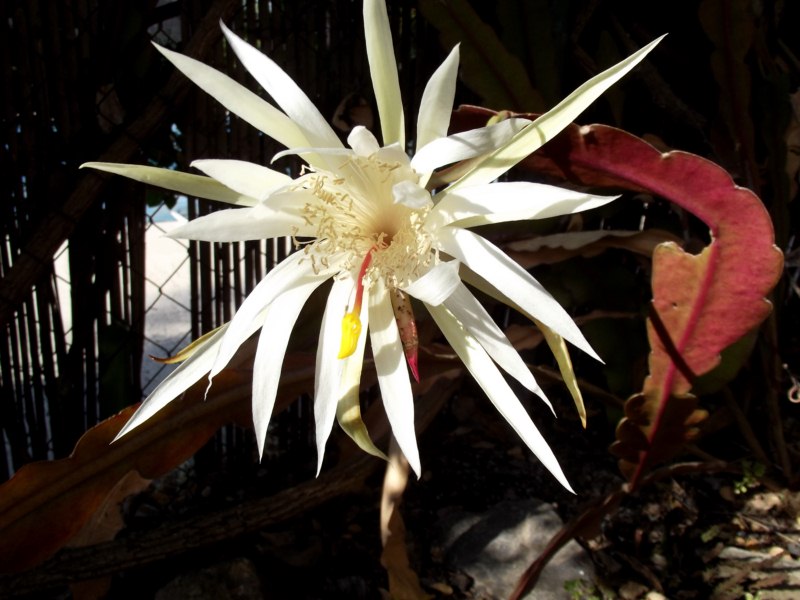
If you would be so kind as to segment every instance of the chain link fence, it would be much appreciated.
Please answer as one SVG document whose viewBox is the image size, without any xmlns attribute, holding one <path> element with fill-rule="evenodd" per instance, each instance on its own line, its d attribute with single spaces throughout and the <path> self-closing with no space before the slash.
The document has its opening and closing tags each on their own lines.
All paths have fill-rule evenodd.
<svg viewBox="0 0 800 600">
<path fill-rule="evenodd" d="M 226 322 L 264 274 L 294 249 L 287 239 L 232 244 L 188 243 L 167 236 L 179 223 L 216 209 L 205 201 L 178 196 L 119 178 L 78 169 L 86 161 L 127 162 L 189 171 L 192 159 L 233 158 L 267 164 L 282 147 L 234 116 L 186 80 L 149 45 L 152 40 L 214 66 L 257 92 L 258 87 L 224 44 L 218 25 L 220 18 L 282 65 L 345 137 L 352 125 L 349 108 L 370 112 L 371 83 L 363 45 L 360 1 L 310 2 L 205 0 L 123 3 L 101 0 L 56 3 L 45 0 L 3 2 L 2 7 L 4 85 L 0 177 L 8 201 L 0 204 L 0 322 L 5 330 L 0 348 L 0 474 L 4 479 L 28 461 L 67 456 L 84 430 L 147 395 L 170 369 L 147 356 L 168 356 L 198 336 Z M 437 51 L 423 63 L 419 55 L 401 52 L 401 79 L 407 98 L 417 105 L 425 77 L 441 57 Z M 389 3 L 391 18 L 399 23 L 396 44 L 407 49 L 421 27 L 412 2 Z M 303 407 L 300 435 L 309 437 L 311 419 Z M 287 172 L 297 172 L 300 162 L 283 161 Z M 249 439 L 224 431 L 218 439 Z"/>
</svg>

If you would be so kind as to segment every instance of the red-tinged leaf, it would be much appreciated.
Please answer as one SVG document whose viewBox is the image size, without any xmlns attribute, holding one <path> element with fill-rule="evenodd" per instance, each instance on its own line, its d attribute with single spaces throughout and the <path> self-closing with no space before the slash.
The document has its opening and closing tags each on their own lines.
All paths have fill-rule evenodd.
<svg viewBox="0 0 800 600">
<path fill-rule="evenodd" d="M 68 547 L 80 547 L 93 545 L 112 540 L 125 525 L 122 505 L 125 499 L 142 491 L 147 488 L 151 480 L 142 478 L 136 471 L 131 471 L 118 481 L 92 516 L 79 532 L 68 543 Z M 87 600 L 102 599 L 107 597 L 112 581 L 110 575 L 89 580 L 75 582 L 70 585 L 70 590 L 75 600 Z"/>
<path fill-rule="evenodd" d="M 147 478 L 159 477 L 187 459 L 209 439 L 220 426 L 231 422 L 250 423 L 251 372 L 244 370 L 228 370 L 215 377 L 208 399 L 204 401 L 206 382 L 201 381 L 142 425 L 111 445 L 111 441 L 136 408 L 130 407 L 92 428 L 83 435 L 68 459 L 27 464 L 0 488 L 0 570 L 4 572 L 20 571 L 33 566 L 50 556 L 63 546 L 84 526 L 121 478 L 134 469 Z M 288 356 L 275 411 L 282 410 L 295 398 L 313 386 L 313 357 L 301 356 L 293 359 Z"/>
<path fill-rule="evenodd" d="M 141 477 L 137 471 L 133 470 L 124 475 L 111 489 L 102 503 L 78 533 L 68 541 L 67 547 L 82 547 L 112 540 L 125 525 L 122 505 L 126 499 L 143 491 L 149 486 L 152 480 Z"/>
<path fill-rule="evenodd" d="M 699 433 L 698 425 L 709 416 L 706 411 L 697 408 L 698 400 L 693 394 L 669 395 L 667 408 L 658 403 L 660 388 L 648 388 L 647 384 L 644 391 L 629 398 L 625 404 L 625 416 L 620 422 L 616 431 L 616 440 L 610 450 L 619 460 L 620 471 L 636 485 L 646 467 L 663 462 L 673 457 L 684 444 L 694 439 Z"/>
<path fill-rule="evenodd" d="M 783 256 L 775 246 L 773 226 L 764 205 L 752 191 L 736 186 L 728 173 L 717 165 L 696 155 L 678 151 L 663 153 L 629 133 L 604 125 L 570 126 L 522 163 L 523 168 L 586 186 L 645 191 L 670 201 L 699 217 L 710 229 L 712 241 L 699 255 L 688 254 L 672 242 L 657 247 L 653 259 L 653 317 L 647 325 L 651 345 L 650 372 L 641 394 L 633 397 L 626 407 L 626 420 L 620 426 L 614 450 L 622 459 L 621 466 L 635 484 L 646 469 L 659 460 L 669 458 L 692 433 L 704 413 L 696 410 L 690 392 L 693 379 L 718 365 L 721 351 L 757 326 L 769 313 L 772 305 L 765 299 L 780 277 Z M 461 107 L 453 120 L 459 130 L 484 124 L 495 112 L 475 107 Z M 644 436 L 634 436 L 630 421 Z"/>
</svg>

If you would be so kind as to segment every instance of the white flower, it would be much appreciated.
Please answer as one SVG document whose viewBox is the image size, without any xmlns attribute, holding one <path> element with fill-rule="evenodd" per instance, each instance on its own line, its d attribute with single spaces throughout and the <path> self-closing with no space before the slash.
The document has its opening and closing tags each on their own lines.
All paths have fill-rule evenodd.
<svg viewBox="0 0 800 600">
<path fill-rule="evenodd" d="M 334 417 L 364 450 L 380 455 L 369 439 L 360 416 L 358 390 L 366 344 L 369 337 L 385 409 L 398 445 L 418 476 L 420 464 L 414 426 L 414 404 L 408 368 L 417 376 L 414 323 L 408 296 L 420 300 L 483 390 L 527 445 L 563 485 L 570 489 L 555 457 L 497 366 L 546 401 L 545 395 L 509 341 L 461 279 L 522 311 L 590 355 L 597 357 L 569 315 L 535 279 L 491 243 L 468 229 L 479 225 L 568 214 L 600 206 L 613 199 L 532 183 L 490 183 L 569 124 L 585 107 L 638 63 L 658 40 L 580 87 L 558 106 L 532 123 L 518 118 L 447 137 L 457 75 L 457 46 L 428 81 L 419 110 L 413 159 L 406 154 L 404 116 L 386 9 L 382 0 L 363 1 L 368 56 L 381 125 L 384 146 L 364 127 L 356 127 L 349 136 L 347 149 L 304 93 L 274 62 L 222 25 L 226 38 L 243 65 L 272 97 L 281 111 L 215 69 L 165 48 L 158 48 L 178 69 L 232 112 L 289 148 L 284 154 L 300 154 L 309 166 L 296 180 L 262 165 L 232 160 L 198 160 L 192 164 L 207 177 L 142 166 L 95 163 L 84 165 L 186 193 L 238 206 L 193 220 L 171 234 L 186 239 L 229 242 L 289 236 L 302 241 L 302 249 L 281 262 L 255 287 L 230 322 L 208 337 L 144 402 L 119 435 L 139 425 L 207 373 L 209 381 L 224 368 L 241 344 L 260 328 L 253 375 L 253 417 L 260 451 L 263 447 L 289 336 L 305 300 L 325 281 L 332 280 L 320 332 L 316 366 L 315 413 L 319 466 Z M 470 159 L 472 168 L 433 197 L 426 186 L 435 168 Z"/>
</svg>

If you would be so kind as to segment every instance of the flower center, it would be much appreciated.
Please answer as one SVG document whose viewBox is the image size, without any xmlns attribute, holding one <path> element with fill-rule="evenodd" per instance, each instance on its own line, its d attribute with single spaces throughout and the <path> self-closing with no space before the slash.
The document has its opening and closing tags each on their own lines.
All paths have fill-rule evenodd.
<svg viewBox="0 0 800 600">
<path fill-rule="evenodd" d="M 388 288 L 403 287 L 418 277 L 423 269 L 434 260 L 430 235 L 422 228 L 429 206 L 417 208 L 398 201 L 395 189 L 398 184 L 416 187 L 421 193 L 428 194 L 416 185 L 417 176 L 410 167 L 399 162 L 382 161 L 374 156 L 368 157 L 352 156 L 341 170 L 341 176 L 323 171 L 313 171 L 300 178 L 300 186 L 313 194 L 313 198 L 303 207 L 303 216 L 317 231 L 311 250 L 318 257 L 346 254 L 344 270 L 351 270 L 361 265 L 368 255 L 369 260 L 361 276 L 366 286 L 382 276 Z"/>
<path fill-rule="evenodd" d="M 390 291 L 402 288 L 416 278 L 436 259 L 430 236 L 422 227 L 431 204 L 429 193 L 417 185 L 418 178 L 409 165 L 398 161 L 385 161 L 374 155 L 368 157 L 353 155 L 336 175 L 320 170 L 312 171 L 300 178 L 299 185 L 314 196 L 303 207 L 303 217 L 316 229 L 316 237 L 308 250 L 323 263 L 328 256 L 345 255 L 343 271 L 351 271 L 358 266 L 354 302 L 343 318 L 339 358 L 346 358 L 355 352 L 361 332 L 360 314 L 364 289 L 381 277 Z"/>
</svg>

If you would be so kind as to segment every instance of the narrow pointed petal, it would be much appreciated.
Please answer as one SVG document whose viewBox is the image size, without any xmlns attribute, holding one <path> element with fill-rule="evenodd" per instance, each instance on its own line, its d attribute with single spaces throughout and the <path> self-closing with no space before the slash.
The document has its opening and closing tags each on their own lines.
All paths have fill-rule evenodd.
<svg viewBox="0 0 800 600">
<path fill-rule="evenodd" d="M 600 360 L 570 316 L 545 288 L 526 271 L 495 246 L 481 237 L 467 230 L 446 227 L 440 230 L 437 240 L 441 249 L 462 262 L 493 286 L 507 295 L 509 299 L 530 314 L 534 316 L 567 340 L 594 358 Z"/>
<path fill-rule="evenodd" d="M 337 420 L 341 428 L 356 444 L 360 448 L 368 454 L 387 460 L 386 455 L 374 445 L 362 417 L 360 405 L 360 385 L 369 321 L 369 311 L 367 307 L 370 293 L 368 289 L 364 289 L 364 299 L 359 318 L 363 324 L 353 354 L 343 360 L 342 377 L 340 387 L 341 397 L 338 401 L 336 412 Z"/>
<path fill-rule="evenodd" d="M 571 395 L 583 427 L 585 429 L 587 425 L 587 414 L 578 382 L 572 366 L 572 362 L 564 339 L 538 320 L 533 319 L 535 323 L 544 336 L 547 343 L 557 362 L 563 380 Z"/>
<path fill-rule="evenodd" d="M 418 151 L 431 142 L 447 135 L 450 119 L 455 97 L 459 60 L 459 48 L 457 44 L 452 50 L 448 56 L 431 77 L 427 84 L 423 93 L 419 110 L 417 124 L 416 147 Z"/>
<path fill-rule="evenodd" d="M 373 87 L 379 112 L 384 147 L 398 141 L 401 147 L 405 147 L 405 124 L 397 69 L 387 11 L 384 0 L 364 0 L 363 13 L 367 51 Z"/>
<path fill-rule="evenodd" d="M 518 311 L 532 321 L 540 329 L 557 361 L 562 378 L 572 397 L 584 429 L 586 426 L 586 413 L 581 392 L 572 365 L 571 359 L 564 338 L 556 333 L 539 320 L 516 304 L 487 281 L 466 267 L 461 270 L 462 279 L 482 292 Z"/>
<path fill-rule="evenodd" d="M 256 80 L 274 99 L 280 107 L 303 132 L 310 145 L 316 147 L 341 147 L 341 142 L 327 121 L 297 84 L 272 60 L 232 32 L 225 24 L 221 23 L 224 34 L 242 64 Z"/>
<path fill-rule="evenodd" d="M 264 166 L 245 161 L 220 159 L 194 160 L 191 165 L 229 188 L 249 197 L 262 200 L 275 190 L 291 183 L 293 179 L 286 174 L 276 171 Z"/>
<path fill-rule="evenodd" d="M 407 286 L 403 290 L 410 295 L 431 305 L 438 305 L 445 301 L 458 287 L 461 283 L 459 275 L 459 261 L 448 261 L 434 266 L 429 271 Z"/>
<path fill-rule="evenodd" d="M 603 93 L 632 69 L 665 37 L 661 36 L 627 58 L 584 83 L 552 109 L 538 118 L 513 138 L 510 142 L 484 158 L 467 174 L 451 185 L 450 189 L 492 182 L 555 136 L 578 117 L 581 113 Z"/>
<path fill-rule="evenodd" d="M 218 329 L 214 335 L 207 339 L 205 344 L 195 349 L 194 353 L 173 371 L 153 390 L 123 427 L 114 439 L 115 441 L 143 423 L 201 379 L 211 368 L 225 332 L 227 324 Z"/>
<path fill-rule="evenodd" d="M 472 335 L 467 332 L 456 318 L 443 306 L 428 306 L 431 315 L 451 345 L 490 400 L 528 447 L 542 463 L 565 488 L 574 493 L 549 446 L 512 390 L 488 355 Z"/>
<path fill-rule="evenodd" d="M 287 147 L 306 146 L 312 144 L 301 128 L 285 114 L 257 95 L 228 76 L 201 62 L 178 53 L 154 44 L 157 50 L 187 77 L 227 109 L 251 125 Z"/>
<path fill-rule="evenodd" d="M 415 172 L 422 174 L 427 174 L 442 166 L 488 154 L 493 152 L 508 142 L 531 122 L 521 118 L 511 118 L 495 124 L 435 139 L 417 151 L 411 162 Z"/>
<path fill-rule="evenodd" d="M 347 311 L 347 301 L 356 284 L 352 278 L 334 279 L 327 300 L 321 324 L 316 356 L 314 405 L 316 442 L 318 458 L 317 471 L 318 476 L 322 466 L 325 447 L 330 434 L 336 413 L 337 404 L 342 393 L 340 386 L 342 381 L 344 361 L 336 358 L 339 344 L 341 316 Z"/>
<path fill-rule="evenodd" d="M 268 426 L 273 411 L 286 350 L 291 333 L 300 312 L 311 293 L 322 283 L 323 279 L 314 279 L 292 288 L 276 298 L 268 308 L 257 346 L 253 367 L 252 412 L 259 457 L 263 455 Z"/>
<path fill-rule="evenodd" d="M 291 212 L 274 210 L 262 204 L 253 207 L 222 210 L 199 217 L 175 228 L 168 233 L 169 237 L 214 242 L 229 242 L 264 239 L 297 235 L 313 235 L 315 230 L 299 215 L 299 211 Z"/>
<path fill-rule="evenodd" d="M 414 424 L 414 405 L 408 370 L 388 291 L 385 286 L 382 279 L 378 279 L 372 290 L 369 305 L 370 337 L 377 374 L 385 411 L 398 444 L 413 470 L 420 477 L 421 469 Z"/>
<path fill-rule="evenodd" d="M 305 252 L 297 252 L 284 260 L 269 272 L 247 297 L 239 308 L 231 321 L 213 366 L 209 374 L 209 382 L 231 359 L 240 345 L 253 334 L 251 322 L 277 298 L 291 289 L 317 279 L 324 281 L 339 269 L 336 257 L 331 257 L 330 266 L 323 268 L 319 265 L 315 265 Z"/>
<path fill-rule="evenodd" d="M 231 204 L 241 206 L 254 206 L 258 201 L 254 198 L 246 196 L 225 186 L 221 183 L 211 178 L 157 167 L 117 163 L 89 162 L 80 166 L 123 176 L 144 183 L 156 186 L 190 196 L 225 202 Z"/>
<path fill-rule="evenodd" d="M 486 310 L 462 283 L 456 290 L 444 303 L 445 307 L 459 320 L 466 331 L 473 336 L 494 361 L 505 371 L 529 390 L 537 395 L 553 410 L 552 405 L 539 385 L 528 367 Z"/>
<path fill-rule="evenodd" d="M 428 229 L 453 224 L 464 228 L 497 223 L 533 219 L 540 219 L 576 213 L 602 206 L 614 200 L 620 196 L 599 196 L 543 184 L 527 182 L 494 183 L 461 188 L 453 192 L 445 192 L 437 196 L 439 201 L 426 218 Z"/>
</svg>

